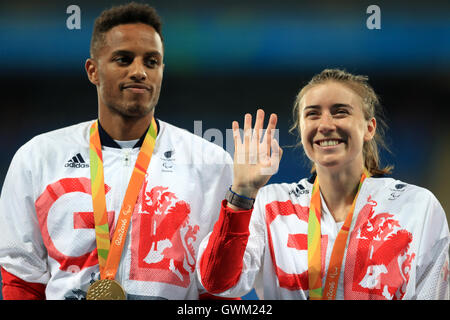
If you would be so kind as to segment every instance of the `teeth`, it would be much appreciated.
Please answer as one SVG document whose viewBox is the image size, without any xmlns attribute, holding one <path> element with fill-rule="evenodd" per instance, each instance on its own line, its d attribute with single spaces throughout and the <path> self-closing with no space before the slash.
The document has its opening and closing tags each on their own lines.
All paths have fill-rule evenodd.
<svg viewBox="0 0 450 320">
<path fill-rule="evenodd" d="M 324 147 L 329 146 L 334 146 L 338 144 L 340 142 L 337 140 L 324 140 L 319 142 L 320 146 Z"/>
</svg>

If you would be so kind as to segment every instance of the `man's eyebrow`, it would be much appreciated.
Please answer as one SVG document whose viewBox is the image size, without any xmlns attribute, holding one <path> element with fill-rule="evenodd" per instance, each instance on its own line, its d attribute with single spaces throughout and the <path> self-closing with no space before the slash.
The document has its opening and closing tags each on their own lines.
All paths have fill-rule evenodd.
<svg viewBox="0 0 450 320">
<path fill-rule="evenodd" d="M 112 53 L 113 56 L 123 55 L 126 56 L 135 56 L 135 53 L 131 51 L 127 50 L 117 50 Z M 158 51 L 154 50 L 155 51 L 150 51 L 145 53 L 145 56 L 160 56 L 161 58 L 162 54 Z"/>
<path fill-rule="evenodd" d="M 134 53 L 130 51 L 126 50 L 117 50 L 113 52 L 112 55 L 128 55 L 126 56 L 134 55 Z"/>
<path fill-rule="evenodd" d="M 150 51 L 145 53 L 145 56 L 160 56 L 161 58 L 162 54 L 159 51 L 155 50 L 154 51 Z"/>
</svg>

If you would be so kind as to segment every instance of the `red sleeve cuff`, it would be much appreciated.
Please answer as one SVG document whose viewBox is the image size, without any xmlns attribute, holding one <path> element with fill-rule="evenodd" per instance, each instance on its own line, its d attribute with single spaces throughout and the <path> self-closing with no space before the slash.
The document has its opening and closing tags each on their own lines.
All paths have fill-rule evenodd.
<svg viewBox="0 0 450 320">
<path fill-rule="evenodd" d="M 2 281 L 3 283 L 2 290 L 3 300 L 45 300 L 45 291 L 46 285 L 39 283 L 35 283 L 27 282 L 1 268 Z"/>
<path fill-rule="evenodd" d="M 214 227 L 205 250 L 200 260 L 200 271 L 203 287 L 212 294 L 222 292 L 236 285 L 240 277 L 243 266 L 243 259 L 249 236 L 249 226 L 252 210 L 235 211 L 227 207 L 227 200 L 222 201 L 220 216 Z"/>
<path fill-rule="evenodd" d="M 218 223 L 220 222 L 222 225 L 221 234 L 228 233 L 248 233 L 250 229 L 248 229 L 251 216 L 253 209 L 236 211 L 231 209 L 232 208 L 227 207 L 227 200 L 223 200 L 221 206 L 221 212 Z"/>
</svg>

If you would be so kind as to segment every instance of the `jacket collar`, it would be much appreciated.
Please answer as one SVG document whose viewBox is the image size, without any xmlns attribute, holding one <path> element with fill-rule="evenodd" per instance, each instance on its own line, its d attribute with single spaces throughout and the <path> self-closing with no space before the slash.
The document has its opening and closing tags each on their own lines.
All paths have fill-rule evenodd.
<svg viewBox="0 0 450 320">
<path fill-rule="evenodd" d="M 108 134 L 103 128 L 100 123 L 101 122 L 98 122 L 98 126 L 100 141 L 102 146 L 121 149 L 120 145 L 115 142 Z M 134 146 L 133 148 L 140 148 L 142 145 L 145 138 L 146 133 L 148 129 L 145 132 L 137 142 Z M 159 121 L 155 117 L 155 119 L 157 126 L 157 133 L 159 133 L 160 129 Z"/>
<path fill-rule="evenodd" d="M 307 180 L 310 184 L 314 184 L 317 174 L 315 171 L 311 174 L 311 175 Z M 382 174 L 375 174 L 370 177 L 375 178 L 383 178 L 387 176 L 383 174 Z"/>
</svg>

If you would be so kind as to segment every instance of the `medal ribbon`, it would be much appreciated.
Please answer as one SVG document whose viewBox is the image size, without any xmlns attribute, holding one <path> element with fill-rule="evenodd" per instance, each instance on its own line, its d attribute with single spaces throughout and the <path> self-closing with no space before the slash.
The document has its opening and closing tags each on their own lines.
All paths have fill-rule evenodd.
<svg viewBox="0 0 450 320">
<path fill-rule="evenodd" d="M 90 128 L 90 161 L 91 189 L 94 213 L 95 229 L 100 275 L 101 279 L 114 279 L 118 268 L 130 221 L 137 200 L 138 194 L 141 188 L 152 156 L 157 134 L 157 126 L 153 117 L 149 129 L 148 129 L 139 153 L 126 191 L 116 226 L 112 241 L 110 241 L 106 204 L 104 179 L 103 162 L 100 139 L 98 129 L 98 121 L 95 121 Z"/>
<path fill-rule="evenodd" d="M 307 243 L 308 241 L 308 266 L 309 298 L 312 300 L 334 300 L 336 296 L 340 273 L 348 236 L 351 225 L 357 197 L 364 181 L 366 177 L 370 177 L 370 173 L 365 168 L 361 177 L 356 195 L 354 199 L 350 210 L 341 229 L 340 230 L 335 241 L 332 251 L 324 289 L 322 287 L 321 260 L 321 200 L 320 195 L 319 180 L 317 175 L 313 186 L 309 210 Z"/>
</svg>

